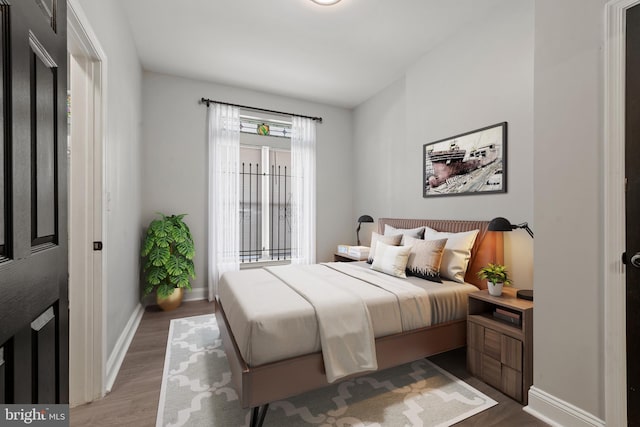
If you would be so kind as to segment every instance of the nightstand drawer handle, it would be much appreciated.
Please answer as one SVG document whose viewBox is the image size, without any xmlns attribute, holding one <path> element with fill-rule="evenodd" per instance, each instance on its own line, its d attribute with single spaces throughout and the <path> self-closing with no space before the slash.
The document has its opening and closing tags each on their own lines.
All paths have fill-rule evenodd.
<svg viewBox="0 0 640 427">
<path fill-rule="evenodd" d="M 640 268 L 640 252 L 634 254 L 631 259 L 631 263 L 634 267 L 639 268 Z"/>
</svg>

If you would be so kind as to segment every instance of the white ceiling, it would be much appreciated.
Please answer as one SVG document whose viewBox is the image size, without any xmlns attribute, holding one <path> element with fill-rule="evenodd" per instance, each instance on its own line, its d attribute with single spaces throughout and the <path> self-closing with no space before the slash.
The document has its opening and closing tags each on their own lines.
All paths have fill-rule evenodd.
<svg viewBox="0 0 640 427">
<path fill-rule="evenodd" d="M 361 103 L 403 75 L 405 70 L 433 47 L 471 22 L 482 19 L 504 0 L 343 0 L 334 6 L 321 6 L 306 0 L 120 0 L 129 21 L 143 68 L 147 70 L 246 88 L 350 108 Z"/>
</svg>

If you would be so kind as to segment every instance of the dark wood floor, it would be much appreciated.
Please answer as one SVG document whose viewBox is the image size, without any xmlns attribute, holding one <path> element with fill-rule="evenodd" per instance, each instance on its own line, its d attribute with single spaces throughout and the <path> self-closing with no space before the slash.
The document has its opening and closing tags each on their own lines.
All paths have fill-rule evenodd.
<svg viewBox="0 0 640 427">
<path fill-rule="evenodd" d="M 205 301 L 184 303 L 179 309 L 169 312 L 158 311 L 155 307 L 148 308 L 144 315 L 127 354 L 111 393 L 102 399 L 70 410 L 70 426 L 155 426 L 168 332 L 171 319 L 213 313 L 213 304 Z M 546 426 L 546 424 L 524 412 L 521 405 L 473 377 L 466 371 L 465 350 L 461 349 L 429 358 L 435 363 L 489 396 L 500 403 L 492 408 L 461 422 L 456 426 Z"/>
<path fill-rule="evenodd" d="M 456 424 L 456 426 L 462 426 L 469 427 L 474 426 L 478 427 L 505 426 L 511 427 L 516 426 L 520 427 L 547 426 L 549 425 L 530 415 L 522 410 L 523 406 L 495 389 L 472 376 L 466 369 L 466 349 L 463 348 L 428 358 L 430 360 L 449 372 L 498 402 L 498 405 Z"/>
</svg>

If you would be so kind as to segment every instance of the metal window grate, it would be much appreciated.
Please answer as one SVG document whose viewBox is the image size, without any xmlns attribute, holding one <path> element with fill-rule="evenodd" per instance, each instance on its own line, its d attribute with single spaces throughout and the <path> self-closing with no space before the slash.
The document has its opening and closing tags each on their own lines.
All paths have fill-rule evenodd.
<svg viewBox="0 0 640 427">
<path fill-rule="evenodd" d="M 267 174 L 261 171 L 260 164 L 242 162 L 240 170 L 240 222 L 241 243 L 240 250 L 240 259 L 241 263 L 282 260 L 287 260 L 291 258 L 291 178 L 286 166 L 271 165 Z M 268 203 L 268 239 L 264 240 L 263 225 L 263 203 Z M 268 195 L 264 201 L 263 194 L 264 183 L 268 189 Z"/>
</svg>

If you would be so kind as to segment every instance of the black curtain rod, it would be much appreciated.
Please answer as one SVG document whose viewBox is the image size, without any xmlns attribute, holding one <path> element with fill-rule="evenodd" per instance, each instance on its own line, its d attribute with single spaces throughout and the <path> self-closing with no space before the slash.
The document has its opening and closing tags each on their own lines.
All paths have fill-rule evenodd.
<svg viewBox="0 0 640 427">
<path fill-rule="evenodd" d="M 232 106 L 245 109 L 256 111 L 271 113 L 282 115 L 293 116 L 301 117 L 311 119 L 320 123 L 323 121 L 322 117 L 315 117 L 296 114 L 261 108 L 247 106 L 225 102 L 218 101 L 205 98 L 201 98 L 200 102 L 208 107 L 209 107 L 211 103 L 215 103 Z"/>
</svg>

